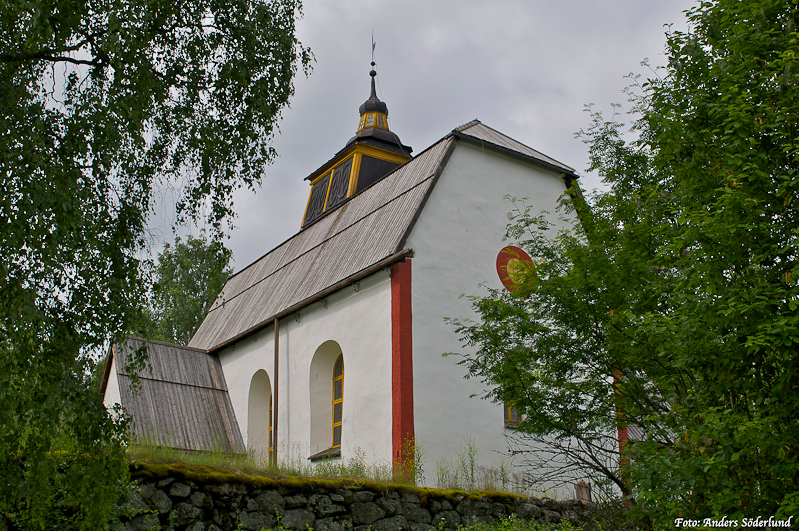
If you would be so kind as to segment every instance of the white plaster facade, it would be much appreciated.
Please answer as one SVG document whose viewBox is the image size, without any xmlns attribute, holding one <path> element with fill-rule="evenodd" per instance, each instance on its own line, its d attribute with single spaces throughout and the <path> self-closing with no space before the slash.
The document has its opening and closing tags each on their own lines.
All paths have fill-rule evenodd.
<svg viewBox="0 0 799 531">
<path fill-rule="evenodd" d="M 400 204 L 415 191 L 428 190 L 379 223 L 388 223 L 405 215 L 393 230 L 397 246 L 361 266 L 370 268 L 382 260 L 410 258 L 411 348 L 398 357 L 398 327 L 407 327 L 391 303 L 396 295 L 388 268 L 379 269 L 358 280 L 339 279 L 321 287 L 343 285 L 320 300 L 315 296 L 292 312 L 279 309 L 279 375 L 274 374 L 275 354 L 274 325 L 267 319 L 248 333 L 233 331 L 222 339 L 197 346 L 218 355 L 232 408 L 247 450 L 264 453 L 268 449 L 270 409 L 277 380 L 277 454 L 279 460 L 303 459 L 332 447 L 332 371 L 339 353 L 344 359 L 343 406 L 341 456 L 346 460 L 361 451 L 372 464 L 391 466 L 398 455 L 398 425 L 408 426 L 407 416 L 399 415 L 398 380 L 403 380 L 413 399 L 411 426 L 416 442 L 425 450 L 425 484 L 435 485 L 437 461 L 455 458 L 466 439 L 473 439 L 479 454 L 478 464 L 489 468 L 497 463 L 507 448 L 503 406 L 480 398 L 487 390 L 479 380 L 465 380 L 466 369 L 456 364 L 460 358 L 441 354 L 462 351 L 459 337 L 444 318 L 475 319 L 469 299 L 460 296 L 485 294 L 479 284 L 502 288 L 495 265 L 499 252 L 511 242 L 503 242 L 513 205 L 506 197 L 526 198 L 534 212 L 546 211 L 556 230 L 564 225 L 556 206 L 567 190 L 561 174 L 576 178 L 574 171 L 475 121 L 456 131 L 352 201 L 362 221 L 393 202 Z M 225 305 L 217 306 L 216 325 L 207 318 L 207 337 L 213 336 L 212 326 L 237 320 L 233 307 L 253 311 L 252 305 L 235 307 L 229 300 L 268 281 L 267 277 L 240 283 Z M 372 230 L 388 239 L 378 223 L 362 223 L 356 219 L 339 232 L 325 228 L 331 240 L 346 231 Z M 105 397 L 107 405 L 120 400 L 115 369 L 111 370 Z M 326 260 L 316 257 L 303 283 L 325 275 Z M 339 255 L 319 253 L 330 260 L 345 260 L 359 250 L 350 244 L 340 246 Z M 412 357 L 412 385 L 396 365 L 402 356 Z M 337 212 L 300 232 L 309 238 L 334 216 L 346 217 L 348 212 Z M 327 241 L 320 239 L 295 259 L 298 264 Z M 285 286 L 275 284 L 251 301 L 281 293 Z M 364 201 L 375 206 L 360 210 Z M 259 270 L 257 262 L 246 271 Z M 292 262 L 275 268 L 290 268 Z"/>
<path fill-rule="evenodd" d="M 300 456 L 306 457 L 331 447 L 332 371 L 336 355 L 322 360 L 331 348 L 339 348 L 344 360 L 342 456 L 352 456 L 357 449 L 364 452 L 368 459 L 387 464 L 391 462 L 391 358 L 390 279 L 387 272 L 382 270 L 358 282 L 358 291 L 351 286 L 332 294 L 323 301 L 317 302 L 280 321 L 279 328 L 278 434 L 277 439 L 279 459 Z M 253 423 L 250 417 L 256 411 L 268 420 L 269 404 L 267 397 L 259 396 L 259 405 L 250 404 L 252 378 L 261 370 L 268 375 L 270 389 L 274 389 L 274 330 L 271 326 L 219 353 L 234 410 L 247 448 L 264 450 L 263 430 L 254 437 L 249 428 L 260 423 Z"/>
<path fill-rule="evenodd" d="M 121 405 L 121 399 L 119 382 L 116 364 L 116 360 L 112 357 L 111 360 L 111 365 L 107 387 L 104 396 L 104 406 L 111 411 L 116 405 Z"/>
<path fill-rule="evenodd" d="M 466 439 L 473 439 L 479 452 L 479 466 L 495 466 L 507 448 L 502 405 L 477 398 L 487 391 L 481 381 L 464 379 L 465 369 L 457 364 L 459 358 L 441 354 L 461 351 L 461 344 L 452 327 L 445 324 L 444 318 L 475 318 L 469 300 L 460 296 L 484 294 L 478 284 L 501 288 L 495 265 L 509 221 L 508 214 L 515 206 L 505 196 L 526 197 L 535 211 L 548 210 L 551 223 L 563 225 L 555 209 L 566 188 L 558 173 L 492 150 L 461 141 L 453 153 L 409 236 L 406 246 L 413 250 L 412 269 L 414 419 L 417 442 L 426 451 L 426 483 L 434 484 L 436 462 L 456 456 Z M 390 278 L 384 270 L 362 280 L 357 292 L 350 286 L 328 297 L 326 302 L 317 302 L 299 311 L 299 320 L 284 317 L 280 324 L 280 359 L 278 455 L 284 458 L 310 455 L 330 447 L 330 422 L 322 430 L 312 431 L 315 415 L 318 422 L 330 418 L 332 357 L 321 370 L 314 368 L 315 353 L 328 342 L 335 341 L 344 356 L 345 370 L 342 458 L 352 457 L 357 448 L 371 461 L 387 465 L 392 463 L 391 324 Z M 249 401 L 249 383 L 257 371 L 265 371 L 273 383 L 274 354 L 273 327 L 268 328 L 219 353 L 234 408 L 248 448 L 262 448 L 248 432 L 253 406 Z"/>
<path fill-rule="evenodd" d="M 455 457 L 466 438 L 473 438 L 479 453 L 479 464 L 487 467 L 497 463 L 507 449 L 502 405 L 478 398 L 485 395 L 486 388 L 478 379 L 465 380 L 466 368 L 457 365 L 457 356 L 442 357 L 443 353 L 462 351 L 462 345 L 452 326 L 445 325 L 444 317 L 461 319 L 475 318 L 470 300 L 460 295 L 483 295 L 486 291 L 477 285 L 483 283 L 492 288 L 502 288 L 496 269 L 496 258 L 502 248 L 509 244 L 502 241 L 509 223 L 508 213 L 514 208 L 507 195 L 520 199 L 526 197 L 534 212 L 547 210 L 550 222 L 561 225 L 555 208 L 566 189 L 559 174 L 478 145 L 461 142 L 453 154 L 408 239 L 408 246 L 414 250 L 412 265 L 413 285 L 413 343 L 415 424 L 417 441 L 427 450 L 428 483 L 438 460 Z"/>
</svg>

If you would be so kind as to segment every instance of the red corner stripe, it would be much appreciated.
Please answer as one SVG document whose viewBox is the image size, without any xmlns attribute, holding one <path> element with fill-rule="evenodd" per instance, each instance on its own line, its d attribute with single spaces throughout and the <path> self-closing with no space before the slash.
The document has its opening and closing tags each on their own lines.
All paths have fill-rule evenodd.
<svg viewBox="0 0 799 531">
<path fill-rule="evenodd" d="M 403 262 L 394 264 L 391 268 L 391 305 L 392 327 L 392 429 L 393 459 L 396 464 L 404 469 L 408 459 L 413 459 L 414 422 L 412 344 L 411 272 L 411 260 L 407 259 Z"/>
</svg>

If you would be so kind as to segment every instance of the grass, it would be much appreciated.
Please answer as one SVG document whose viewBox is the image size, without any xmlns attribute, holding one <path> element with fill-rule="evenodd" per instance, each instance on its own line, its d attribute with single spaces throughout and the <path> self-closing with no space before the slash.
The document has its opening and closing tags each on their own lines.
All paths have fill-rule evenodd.
<svg viewBox="0 0 799 531">
<path fill-rule="evenodd" d="M 186 451 L 139 442 L 128 446 L 128 459 L 158 464 L 163 463 L 181 462 L 192 465 L 224 469 L 234 473 L 253 475 L 262 475 L 276 478 L 287 477 L 304 477 L 322 479 L 347 479 L 372 481 L 383 484 L 394 483 L 409 483 L 402 471 L 394 471 L 392 467 L 367 463 L 365 452 L 357 449 L 352 457 L 346 460 L 335 458 L 317 461 L 311 464 L 299 451 L 288 452 L 288 458 L 279 461 L 276 465 L 270 463 L 266 455 L 258 453 L 237 454 L 221 451 L 196 452 Z"/>
<path fill-rule="evenodd" d="M 467 491 L 485 491 L 506 492 L 525 497 L 532 495 L 555 498 L 557 491 L 553 494 L 546 492 L 534 492 L 525 486 L 523 479 L 517 474 L 512 471 L 512 465 L 503 457 L 499 462 L 487 467 L 477 464 L 479 456 L 479 451 L 472 436 L 467 434 L 461 443 L 459 450 L 454 457 L 440 459 L 436 464 L 436 480 L 438 488 Z"/>
<path fill-rule="evenodd" d="M 334 458 L 311 463 L 299 446 L 278 452 L 282 458 L 277 465 L 271 464 L 265 455 L 256 453 L 236 454 L 221 449 L 207 452 L 181 451 L 140 440 L 128 447 L 128 457 L 133 460 L 154 464 L 181 463 L 194 466 L 208 467 L 227 473 L 260 476 L 274 480 L 290 479 L 349 480 L 359 483 L 373 483 L 383 487 L 393 484 L 423 486 L 425 449 L 423 444 L 406 443 L 405 452 L 414 456 L 403 468 L 392 464 L 370 462 L 363 450 L 357 449 L 349 459 Z M 557 491 L 535 492 L 525 486 L 523 478 L 513 472 L 510 462 L 503 458 L 489 467 L 478 465 L 479 451 L 472 436 L 465 436 L 455 456 L 436 461 L 435 488 L 476 494 L 503 493 L 524 497 L 531 496 L 557 499 Z M 605 503 L 592 524 L 584 525 L 580 529 L 586 531 L 606 531 L 639 530 L 643 528 L 633 523 L 628 514 L 628 510 L 618 502 Z M 567 522 L 556 524 L 538 524 L 520 520 L 513 516 L 494 525 L 479 524 L 459 527 L 460 531 L 571 531 L 576 529 Z M 263 531 L 283 531 L 283 527 L 279 525 L 276 529 Z"/>
<path fill-rule="evenodd" d="M 322 479 L 350 479 L 358 481 L 369 481 L 381 484 L 402 484 L 423 486 L 425 449 L 423 443 L 407 442 L 406 452 L 414 454 L 414 458 L 401 467 L 386 463 L 369 462 L 365 453 L 358 448 L 349 459 L 335 458 L 310 462 L 298 446 L 279 453 L 282 457 L 276 465 L 270 463 L 266 455 L 257 453 L 237 454 L 221 449 L 204 452 L 186 451 L 162 446 L 141 438 L 128 447 L 128 457 L 132 460 L 148 462 L 156 464 L 178 462 L 194 465 L 225 469 L 235 473 L 273 477 L 302 477 Z M 522 487 L 522 482 L 511 470 L 510 464 L 504 459 L 488 468 L 477 464 L 479 452 L 472 437 L 468 436 L 463 440 L 459 451 L 453 459 L 445 458 L 436 463 L 436 487 L 441 489 L 456 490 L 467 492 L 504 492 L 525 496 L 533 494 Z"/>
</svg>

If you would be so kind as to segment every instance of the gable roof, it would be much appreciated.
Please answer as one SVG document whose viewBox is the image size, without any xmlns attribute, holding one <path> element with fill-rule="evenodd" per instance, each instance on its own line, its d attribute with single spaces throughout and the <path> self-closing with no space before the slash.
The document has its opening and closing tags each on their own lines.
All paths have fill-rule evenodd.
<svg viewBox="0 0 799 531">
<path fill-rule="evenodd" d="M 271 324 L 275 318 L 281 318 L 335 291 L 407 256 L 411 250 L 403 248 L 410 231 L 459 139 L 481 143 L 487 147 L 515 155 L 575 178 L 574 170 L 490 128 L 476 120 L 458 128 L 436 143 L 386 176 L 301 231 L 229 279 L 222 292 L 190 342 L 190 347 L 218 351 Z"/>
<path fill-rule="evenodd" d="M 115 363 L 122 406 L 134 420 L 133 432 L 137 438 L 150 444 L 188 450 L 207 451 L 211 450 L 244 452 L 244 444 L 232 406 L 218 357 L 202 350 L 154 341 L 149 342 L 136 338 L 130 338 L 112 347 L 111 354 Z M 148 354 L 148 367 L 131 373 L 127 366 L 133 353 L 145 346 Z M 139 382 L 139 389 L 134 389 L 133 378 L 134 373 Z M 102 385 L 104 391 L 108 381 L 108 368 Z M 107 363 L 110 369 L 111 357 Z"/>
</svg>

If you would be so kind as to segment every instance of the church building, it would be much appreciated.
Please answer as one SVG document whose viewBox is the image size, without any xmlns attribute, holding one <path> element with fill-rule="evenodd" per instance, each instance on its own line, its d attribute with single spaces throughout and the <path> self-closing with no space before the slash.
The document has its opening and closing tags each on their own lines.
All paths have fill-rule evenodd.
<svg viewBox="0 0 799 531">
<path fill-rule="evenodd" d="M 502 241 L 513 206 L 506 196 L 528 199 L 535 212 L 546 211 L 557 228 L 563 226 L 554 210 L 577 176 L 573 169 L 475 120 L 459 127 L 415 155 L 389 127 L 387 104 L 377 99 L 373 68 L 370 97 L 361 106 L 356 134 L 332 158 L 308 176 L 309 198 L 296 234 L 232 276 L 187 347 L 131 339 L 111 349 L 102 385 L 106 405 L 120 403 L 134 419 L 136 433 L 160 444 L 191 450 L 217 448 L 268 453 L 271 458 L 347 459 L 360 453 L 371 463 L 394 465 L 407 462 L 416 444 L 425 450 L 426 484 L 434 486 L 436 461 L 454 457 L 465 439 L 473 439 L 481 465 L 492 466 L 506 449 L 505 435 L 517 419 L 512 408 L 478 398 L 486 392 L 483 382 L 464 379 L 465 369 L 443 353 L 461 351 L 462 343 L 445 318 L 473 319 L 470 300 L 460 295 L 484 295 L 480 282 L 493 287 L 513 286 L 512 261 L 530 259 Z M 147 345 L 152 369 L 139 372 L 140 391 L 134 394 L 126 363 L 131 351 Z"/>
</svg>

